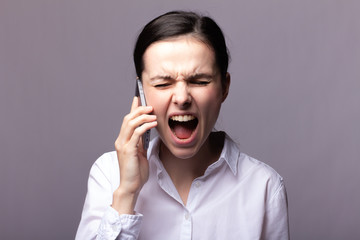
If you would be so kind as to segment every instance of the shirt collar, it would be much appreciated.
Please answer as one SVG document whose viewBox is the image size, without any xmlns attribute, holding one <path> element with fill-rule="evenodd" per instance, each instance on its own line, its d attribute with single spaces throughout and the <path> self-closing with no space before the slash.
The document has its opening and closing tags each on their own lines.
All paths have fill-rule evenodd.
<svg viewBox="0 0 360 240">
<path fill-rule="evenodd" d="M 150 141 L 149 148 L 147 154 L 147 156 L 149 161 L 155 163 L 156 167 L 157 175 L 159 177 L 161 172 L 165 171 L 165 169 L 161 161 L 160 160 L 159 154 L 160 146 L 161 141 L 159 136 L 156 136 L 155 138 Z"/>
<path fill-rule="evenodd" d="M 149 160 L 154 157 L 158 158 L 159 160 L 159 151 L 160 141 L 160 137 L 158 136 L 155 137 L 150 141 L 149 148 L 147 152 L 147 156 Z"/>
<path fill-rule="evenodd" d="M 223 161 L 224 159 L 235 176 L 237 173 L 237 167 L 239 159 L 240 153 L 241 153 L 239 147 L 238 149 L 238 145 L 226 134 L 225 137 L 223 149 L 220 156 L 219 160 L 223 159 Z"/>
</svg>

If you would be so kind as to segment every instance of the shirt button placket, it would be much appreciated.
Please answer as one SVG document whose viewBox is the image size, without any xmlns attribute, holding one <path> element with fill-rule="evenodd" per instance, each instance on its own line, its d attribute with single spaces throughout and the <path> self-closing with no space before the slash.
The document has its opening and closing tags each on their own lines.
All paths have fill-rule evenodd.
<svg viewBox="0 0 360 240">
<path fill-rule="evenodd" d="M 183 240 L 191 240 L 192 232 L 192 218 L 190 213 L 186 210 L 186 212 L 184 214 L 184 218 L 182 226 L 180 239 Z"/>
</svg>

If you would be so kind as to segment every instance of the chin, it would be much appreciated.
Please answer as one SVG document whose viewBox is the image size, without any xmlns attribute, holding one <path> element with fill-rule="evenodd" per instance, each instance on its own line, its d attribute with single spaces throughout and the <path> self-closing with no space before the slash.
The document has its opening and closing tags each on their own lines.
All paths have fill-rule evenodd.
<svg viewBox="0 0 360 240">
<path fill-rule="evenodd" d="M 170 149 L 169 149 L 173 155 L 177 158 L 182 159 L 188 159 L 193 157 L 194 156 L 195 156 L 198 151 L 193 149 L 175 149 L 171 151 Z"/>
<path fill-rule="evenodd" d="M 184 159 L 188 159 L 194 157 L 199 151 L 199 147 L 197 146 L 190 146 L 184 147 L 174 146 L 170 146 L 163 141 L 162 140 L 163 150 L 164 150 L 175 157 L 175 158 Z"/>
</svg>

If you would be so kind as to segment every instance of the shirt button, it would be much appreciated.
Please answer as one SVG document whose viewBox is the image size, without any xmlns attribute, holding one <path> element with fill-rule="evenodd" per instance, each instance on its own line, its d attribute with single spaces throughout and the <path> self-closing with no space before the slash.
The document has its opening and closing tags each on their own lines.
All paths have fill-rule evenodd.
<svg viewBox="0 0 360 240">
<path fill-rule="evenodd" d="M 191 214 L 187 213 L 185 215 L 185 220 L 189 220 L 190 219 L 190 215 Z"/>
<path fill-rule="evenodd" d="M 198 188 L 202 185 L 201 184 L 200 182 L 195 182 L 195 187 Z"/>
</svg>

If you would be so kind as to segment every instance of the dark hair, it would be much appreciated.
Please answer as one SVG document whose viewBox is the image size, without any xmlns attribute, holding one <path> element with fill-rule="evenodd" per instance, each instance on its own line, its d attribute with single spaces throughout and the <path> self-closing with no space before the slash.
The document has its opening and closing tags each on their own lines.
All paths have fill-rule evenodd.
<svg viewBox="0 0 360 240">
<path fill-rule="evenodd" d="M 143 60 L 143 56 L 147 48 L 154 42 L 170 38 L 189 34 L 203 42 L 214 50 L 216 63 L 221 73 L 222 81 L 225 81 L 228 67 L 229 59 L 228 49 L 227 49 L 224 36 L 219 26 L 209 17 L 200 15 L 193 12 L 177 11 L 173 11 L 162 15 L 154 19 L 147 24 L 139 35 L 135 46 L 133 55 L 137 76 L 140 77 L 144 68 Z"/>
</svg>

